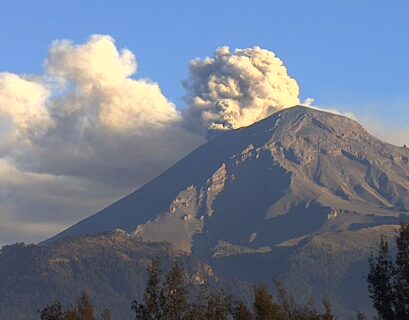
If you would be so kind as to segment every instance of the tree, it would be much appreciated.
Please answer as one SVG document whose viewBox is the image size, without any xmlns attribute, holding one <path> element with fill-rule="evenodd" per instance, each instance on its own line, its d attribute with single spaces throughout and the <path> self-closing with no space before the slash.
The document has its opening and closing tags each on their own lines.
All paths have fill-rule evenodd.
<svg viewBox="0 0 409 320">
<path fill-rule="evenodd" d="M 186 313 L 184 317 L 182 318 L 185 320 L 207 320 L 205 316 L 206 314 L 206 306 L 202 304 L 190 304 Z"/>
<path fill-rule="evenodd" d="M 160 304 L 162 315 L 161 319 L 166 320 L 177 320 L 182 319 L 185 314 L 187 313 L 189 305 L 188 304 L 188 293 L 186 287 L 186 275 L 184 270 L 181 265 L 177 262 L 167 275 L 164 283 L 160 293 Z"/>
<path fill-rule="evenodd" d="M 139 304 L 136 300 L 132 302 L 132 306 L 131 309 L 136 313 L 135 320 L 142 320 L 161 319 L 162 316 L 160 302 L 161 280 L 161 271 L 160 273 L 161 262 L 159 258 L 153 258 L 150 264 L 149 263 L 147 268 L 148 276 L 148 280 L 146 288 L 143 297 L 144 304 Z"/>
<path fill-rule="evenodd" d="M 393 284 L 395 292 L 395 307 L 398 320 L 399 319 L 409 319 L 409 224 L 402 223 L 398 234 L 396 238 L 396 244 L 398 250 L 394 269 L 395 275 Z"/>
<path fill-rule="evenodd" d="M 206 298 L 206 302 L 207 302 L 205 314 L 205 319 L 214 320 L 228 320 L 232 312 L 232 306 L 231 299 L 222 291 L 215 293 L 210 293 Z"/>
<path fill-rule="evenodd" d="M 279 304 L 276 308 L 279 309 L 282 314 L 281 317 L 284 319 L 291 319 L 295 318 L 298 312 L 296 309 L 295 302 L 292 296 L 288 294 L 287 289 L 283 282 L 281 282 L 278 278 L 274 277 L 273 278 L 273 282 L 278 292 Z M 300 317 L 299 314 L 298 317 Z"/>
<path fill-rule="evenodd" d="M 378 313 L 380 319 L 388 320 L 392 320 L 396 319 L 396 314 L 394 310 L 394 292 L 392 284 L 394 273 L 394 267 L 390 255 L 388 242 L 382 234 L 376 258 L 372 252 L 369 261 L 369 266 L 370 270 L 367 278 L 369 294 L 374 306 Z"/>
<path fill-rule="evenodd" d="M 253 313 L 242 300 L 238 300 L 233 303 L 231 298 L 222 291 L 211 292 L 208 286 L 202 286 L 198 295 L 190 296 L 187 287 L 187 275 L 180 263 L 176 263 L 166 275 L 164 281 L 162 279 L 160 261 L 154 258 L 147 268 L 148 274 L 147 285 L 143 297 L 143 303 L 139 304 L 136 300 L 132 302 L 132 308 L 135 312 L 135 320 L 334 320 L 330 304 L 327 300 L 323 300 L 325 312 L 321 314 L 315 310 L 312 304 L 301 308 L 297 307 L 292 296 L 288 294 L 283 283 L 275 279 L 274 282 L 278 292 L 278 303 L 274 302 L 273 296 L 264 285 L 255 286 L 253 290 L 254 296 Z M 72 308 L 64 312 L 59 302 L 55 302 L 45 308 L 40 312 L 41 320 L 96 320 L 90 296 L 83 291 Z M 111 320 L 110 311 L 105 306 L 101 315 L 101 320 Z M 373 270 L 379 270 L 378 262 L 383 260 L 379 258 L 373 258 Z M 383 253 L 388 252 L 383 240 Z M 358 315 L 358 320 L 363 320 L 362 315 Z"/>
<path fill-rule="evenodd" d="M 234 320 L 254 320 L 254 317 L 252 313 L 243 301 L 240 300 L 236 302 L 233 309 L 232 314 Z"/>
<path fill-rule="evenodd" d="M 61 304 L 59 301 L 56 301 L 50 305 L 46 306 L 43 310 L 39 311 L 41 320 L 64 320 L 64 316 Z"/>
<path fill-rule="evenodd" d="M 131 305 L 131 311 L 132 309 L 135 313 L 135 320 L 147 320 L 151 319 L 147 311 L 147 309 L 145 305 L 144 304 L 140 304 L 136 301 L 138 300 L 134 300 Z"/>
<path fill-rule="evenodd" d="M 395 261 L 391 260 L 389 245 L 388 241 L 382 235 L 376 257 L 372 252 L 369 261 L 370 270 L 367 279 L 368 283 L 369 294 L 374 306 L 378 313 L 379 318 L 387 320 L 392 319 L 402 320 L 409 319 L 409 223 L 402 223 L 399 230 L 398 234 L 395 238 L 397 253 Z"/>
<path fill-rule="evenodd" d="M 83 291 L 80 297 L 77 301 L 77 311 L 79 318 L 79 320 L 96 320 L 94 313 L 94 310 L 89 294 Z"/>
<path fill-rule="evenodd" d="M 105 308 L 104 306 L 103 311 L 101 315 L 101 320 L 111 320 L 111 317 L 109 309 L 106 306 Z"/>
<path fill-rule="evenodd" d="M 71 308 L 73 309 L 70 309 L 64 313 L 64 320 L 77 320 L 81 319 L 79 317 L 79 315 L 77 311 L 76 308 Z"/>
<path fill-rule="evenodd" d="M 264 285 L 259 285 L 254 288 L 254 306 L 255 320 L 273 320 L 282 319 L 279 317 L 277 307 L 273 300 L 272 296 L 268 290 Z"/>
<path fill-rule="evenodd" d="M 146 306 L 147 311 L 151 319 L 160 319 L 161 314 L 159 297 L 160 299 L 160 286 L 161 280 L 160 267 L 161 263 L 159 258 L 155 259 L 152 259 L 151 263 L 148 266 L 148 272 L 149 276 L 146 289 L 144 295 L 144 302 Z"/>
<path fill-rule="evenodd" d="M 321 319 L 324 320 L 335 320 L 335 317 L 332 312 L 332 306 L 330 302 L 325 297 L 322 302 L 322 303 L 324 307 L 324 314 L 322 314 Z"/>
<path fill-rule="evenodd" d="M 44 308 L 40 313 L 40 319 L 43 320 L 96 320 L 94 313 L 94 308 L 92 304 L 90 296 L 83 291 L 81 295 L 77 300 L 74 306 L 70 308 L 65 311 L 62 308 L 61 303 L 57 301 L 50 305 Z M 105 306 L 101 316 L 101 320 L 109 320 L 111 319 L 109 310 Z"/>
<path fill-rule="evenodd" d="M 230 297 L 226 295 L 223 291 L 221 291 L 214 293 L 207 293 L 201 292 L 195 299 L 199 303 L 188 303 L 188 310 L 182 319 L 189 320 L 230 320 L 232 315 L 232 305 Z"/>
</svg>

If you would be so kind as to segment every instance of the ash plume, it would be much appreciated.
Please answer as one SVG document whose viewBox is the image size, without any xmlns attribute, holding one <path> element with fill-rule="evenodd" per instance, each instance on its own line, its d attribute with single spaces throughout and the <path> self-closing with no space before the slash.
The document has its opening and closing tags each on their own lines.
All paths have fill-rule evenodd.
<svg viewBox="0 0 409 320">
<path fill-rule="evenodd" d="M 296 81 L 288 75 L 287 70 L 283 63 L 273 52 L 257 47 L 232 51 L 228 46 L 217 49 L 212 58 L 196 59 L 191 62 L 189 70 L 189 78 L 183 83 L 187 91 L 186 100 L 189 106 L 185 113 L 185 126 L 194 131 L 203 133 L 209 130 L 227 130 L 247 126 L 270 115 L 275 112 L 284 108 L 299 104 L 299 87 Z"/>
</svg>

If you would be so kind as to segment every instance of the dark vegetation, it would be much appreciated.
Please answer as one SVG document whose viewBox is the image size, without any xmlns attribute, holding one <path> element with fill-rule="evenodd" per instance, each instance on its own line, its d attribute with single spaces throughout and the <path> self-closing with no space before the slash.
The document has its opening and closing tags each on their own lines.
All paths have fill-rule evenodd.
<svg viewBox="0 0 409 320">
<path fill-rule="evenodd" d="M 327 300 L 323 301 L 323 311 L 319 312 L 314 307 L 312 303 L 303 307 L 297 306 L 294 300 L 288 295 L 284 285 L 278 281 L 275 281 L 278 293 L 277 301 L 264 285 L 255 286 L 253 290 L 254 297 L 251 305 L 241 300 L 233 299 L 222 291 L 212 291 L 205 287 L 194 294 L 189 289 L 186 272 L 178 260 L 167 274 L 163 276 L 159 259 L 153 259 L 148 266 L 148 279 L 146 288 L 141 302 L 134 300 L 130 306 L 135 315 L 135 320 L 151 320 L 155 319 L 166 320 L 226 320 L 230 319 L 247 320 L 329 320 L 335 319 L 331 309 L 331 305 Z M 40 311 L 40 320 L 97 320 L 89 295 L 84 292 L 74 305 L 66 310 L 62 310 L 61 303 L 57 301 Z M 105 308 L 103 313 L 98 319 L 106 320 L 111 318 L 109 310 Z"/>
<path fill-rule="evenodd" d="M 370 269 L 368 276 L 368 285 L 369 293 L 380 320 L 405 320 L 409 319 L 409 224 L 402 223 L 399 231 L 395 239 L 396 247 L 397 251 L 394 260 L 392 256 L 389 242 L 385 237 L 381 236 L 381 241 L 376 254 L 372 253 L 369 261 Z"/>
<path fill-rule="evenodd" d="M 83 292 L 81 296 L 77 300 L 75 304 L 71 307 L 64 311 L 59 301 L 56 301 L 52 304 L 39 311 L 41 320 L 95 320 L 96 318 L 93 305 L 91 301 L 90 297 L 87 293 Z M 105 307 L 102 313 L 100 319 L 105 320 L 110 320 L 111 318 L 109 310 Z"/>
<path fill-rule="evenodd" d="M 147 278 L 146 269 L 153 257 L 160 257 L 165 273 L 172 267 L 175 254 L 170 244 L 162 243 L 146 243 L 125 234 L 112 232 L 95 236 L 82 236 L 69 239 L 48 245 L 30 245 L 18 244 L 6 246 L 0 251 L 0 320 L 30 320 L 38 318 L 38 309 L 55 300 L 61 301 L 63 309 L 76 300 L 84 289 L 90 296 L 98 316 L 102 313 L 104 306 L 108 306 L 114 319 L 128 320 L 133 318 L 133 313 L 129 307 L 130 301 L 136 298 L 141 300 Z M 182 260 L 189 277 L 199 282 L 214 283 L 210 267 L 199 259 L 191 256 L 182 256 Z M 224 283 L 218 281 L 222 287 L 229 287 Z"/>
<path fill-rule="evenodd" d="M 288 294 L 285 285 L 277 280 L 273 279 L 276 290 L 273 295 L 265 285 L 253 286 L 251 297 L 241 299 L 227 294 L 219 287 L 211 286 L 208 281 L 192 284 L 189 270 L 189 262 L 183 258 L 179 258 L 172 264 L 172 254 L 163 254 L 147 263 L 148 278 L 133 279 L 139 283 L 147 281 L 143 295 L 136 300 L 120 307 L 125 309 L 124 314 L 131 311 L 135 320 L 185 320 L 195 319 L 240 320 L 326 320 L 335 319 L 330 302 L 324 299 L 320 308 L 315 308 L 313 302 L 300 305 Z M 402 224 L 392 244 L 386 237 L 382 236 L 378 247 L 371 255 L 369 261 L 369 271 L 367 279 L 369 295 L 377 312 L 377 320 L 398 320 L 409 319 L 409 224 Z M 92 301 L 90 294 L 84 292 L 70 305 L 62 304 L 58 300 L 38 311 L 41 320 L 94 320 L 123 319 L 121 315 L 113 316 L 106 306 L 115 308 L 115 305 L 110 305 L 104 297 L 101 301 Z M 122 244 L 128 238 L 115 237 L 115 242 L 107 238 L 107 246 Z M 31 255 L 35 255 L 34 247 L 22 247 L 16 247 Z M 30 268 L 40 268 L 36 264 L 29 266 L 21 265 L 20 268 L 26 268 L 25 273 L 31 273 Z M 356 318 L 362 320 L 367 319 L 364 314 L 358 312 Z M 140 257 L 141 252 L 145 252 L 145 248 L 141 251 L 132 253 Z M 7 247 L 2 254 L 8 255 Z M 151 256 L 155 252 L 150 252 L 145 257 Z M 76 247 L 77 254 L 81 255 L 80 250 Z M 9 252 L 15 254 L 15 247 Z M 149 250 L 158 250 L 156 246 Z M 94 298 L 100 296 L 93 293 Z M 15 270 L 20 274 L 21 270 Z"/>
</svg>

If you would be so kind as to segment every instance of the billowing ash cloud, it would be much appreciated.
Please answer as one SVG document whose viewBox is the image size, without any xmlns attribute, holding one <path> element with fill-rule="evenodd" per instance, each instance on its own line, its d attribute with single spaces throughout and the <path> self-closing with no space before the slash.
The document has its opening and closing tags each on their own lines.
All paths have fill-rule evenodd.
<svg viewBox="0 0 409 320">
<path fill-rule="evenodd" d="M 196 59 L 191 62 L 189 79 L 183 83 L 187 91 L 186 100 L 189 106 L 185 115 L 185 125 L 191 129 L 200 132 L 206 132 L 206 130 L 224 130 L 233 129 L 249 125 L 270 115 L 275 112 L 284 108 L 294 106 L 299 103 L 299 87 L 296 81 L 288 75 L 287 70 L 283 63 L 273 52 L 256 47 L 247 49 L 236 49 L 233 53 L 227 46 L 217 49 L 213 58 Z"/>
<path fill-rule="evenodd" d="M 93 35 L 83 44 L 74 44 L 68 40 L 54 41 L 44 64 L 44 74 L 26 76 L 0 72 L 0 202 L 2 206 L 0 213 L 0 243 L 17 240 L 36 241 L 52 235 L 87 215 L 96 211 L 151 179 L 204 141 L 202 137 L 189 133 L 181 127 L 182 118 L 180 113 L 162 93 L 158 84 L 144 79 L 134 79 L 137 69 L 136 57 L 128 49 L 118 50 L 113 39 L 109 36 Z"/>
</svg>

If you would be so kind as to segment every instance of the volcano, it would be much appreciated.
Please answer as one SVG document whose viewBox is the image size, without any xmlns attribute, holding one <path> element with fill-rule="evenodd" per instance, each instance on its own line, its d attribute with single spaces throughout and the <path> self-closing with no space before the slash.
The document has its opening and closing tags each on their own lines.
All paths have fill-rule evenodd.
<svg viewBox="0 0 409 320">
<path fill-rule="evenodd" d="M 49 243 L 65 237 L 119 229 L 147 242 L 170 242 L 180 253 L 197 255 L 209 262 L 223 275 L 249 281 L 266 281 L 273 273 L 282 276 L 294 294 L 302 297 L 324 295 L 334 300 L 339 311 L 354 310 L 370 303 L 367 297 L 365 278 L 368 254 L 378 239 L 382 227 L 383 233 L 393 232 L 395 226 L 409 218 L 409 149 L 386 143 L 369 134 L 359 123 L 347 117 L 300 106 L 280 111 L 250 126 L 222 133 L 197 149 L 149 183 L 115 203 L 69 228 L 45 242 Z M 359 298 L 352 298 L 351 289 L 358 294 Z"/>
<path fill-rule="evenodd" d="M 221 241 L 251 251 L 288 242 L 295 243 L 312 234 L 348 230 L 357 230 L 387 222 L 392 223 L 405 218 L 409 213 L 409 150 L 405 147 L 397 147 L 381 141 L 371 135 L 358 123 L 346 117 L 304 107 L 293 107 L 277 113 L 251 126 L 227 132 L 201 146 L 148 184 L 108 207 L 62 232 L 51 240 L 78 234 L 90 234 L 119 228 L 149 241 L 169 241 L 182 251 L 203 253 L 212 249 Z"/>
</svg>

